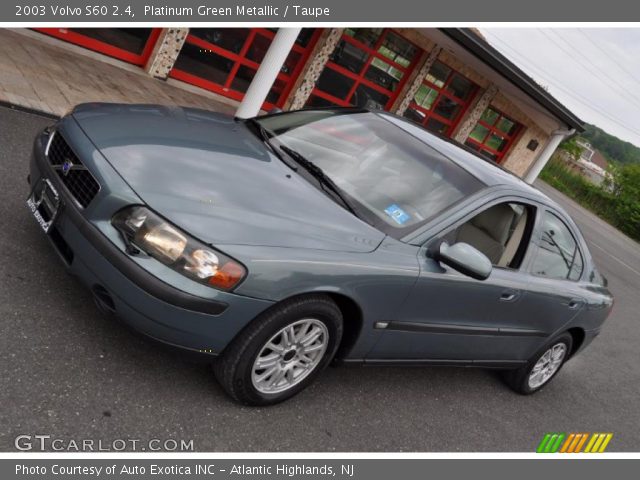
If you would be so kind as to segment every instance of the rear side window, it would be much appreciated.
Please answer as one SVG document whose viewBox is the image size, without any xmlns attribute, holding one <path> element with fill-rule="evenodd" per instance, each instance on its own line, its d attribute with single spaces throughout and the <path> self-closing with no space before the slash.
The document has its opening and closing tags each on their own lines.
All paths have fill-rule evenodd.
<svg viewBox="0 0 640 480">
<path fill-rule="evenodd" d="M 566 224 L 555 215 L 546 211 L 543 217 L 542 234 L 538 251 L 532 267 L 532 274 L 557 279 L 579 280 L 583 270 L 583 258 L 574 237 Z"/>
</svg>

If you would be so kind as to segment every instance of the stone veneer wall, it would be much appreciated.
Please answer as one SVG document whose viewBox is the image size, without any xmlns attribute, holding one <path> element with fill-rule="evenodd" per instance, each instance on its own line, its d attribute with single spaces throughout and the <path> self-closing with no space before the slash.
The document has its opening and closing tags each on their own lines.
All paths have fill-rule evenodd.
<svg viewBox="0 0 640 480">
<path fill-rule="evenodd" d="M 189 32 L 189 28 L 164 28 L 161 33 L 155 45 L 148 61 L 144 68 L 146 72 L 156 78 L 165 79 L 167 78 L 177 58 Z"/>
<path fill-rule="evenodd" d="M 537 126 L 530 126 L 521 134 L 506 156 L 502 165 L 509 170 L 521 177 L 525 175 L 550 137 Z M 532 140 L 538 141 L 538 146 L 534 152 L 527 148 L 527 144 Z"/>
<path fill-rule="evenodd" d="M 399 115 L 403 115 L 418 91 L 429 71 L 442 50 L 442 48 L 436 45 L 432 49 L 423 60 L 422 64 L 407 82 L 405 87 L 398 97 L 394 105 L 392 106 L 391 111 Z"/>
<path fill-rule="evenodd" d="M 325 66 L 336 47 L 341 37 L 344 30 L 343 28 L 332 28 L 324 31 L 319 39 L 310 55 L 309 60 L 300 74 L 290 93 L 289 98 L 285 101 L 284 108 L 287 110 L 293 110 L 302 108 L 306 103 L 313 89 Z"/>
<path fill-rule="evenodd" d="M 488 88 L 482 92 L 478 94 L 465 114 L 452 136 L 453 139 L 460 143 L 464 143 L 476 125 L 478 121 L 486 109 L 498 93 L 498 87 L 494 84 L 490 84 Z"/>
<path fill-rule="evenodd" d="M 524 129 L 519 135 L 515 142 L 505 156 L 502 165 L 509 170 L 522 177 L 525 174 L 548 140 L 550 135 L 546 133 L 524 113 L 508 98 L 503 93 L 498 93 L 491 103 L 494 107 L 506 114 L 523 125 Z M 531 139 L 538 141 L 538 146 L 535 151 L 528 150 L 527 145 Z"/>
</svg>

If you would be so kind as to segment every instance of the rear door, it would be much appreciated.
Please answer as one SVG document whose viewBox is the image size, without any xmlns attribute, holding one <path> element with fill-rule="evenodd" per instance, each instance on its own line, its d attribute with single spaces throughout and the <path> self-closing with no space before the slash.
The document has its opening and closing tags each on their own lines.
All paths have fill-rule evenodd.
<svg viewBox="0 0 640 480">
<path fill-rule="evenodd" d="M 535 250 L 528 268 L 530 277 L 528 291 L 531 304 L 537 318 L 536 323 L 544 330 L 551 333 L 558 331 L 586 308 L 586 293 L 581 282 L 585 272 L 585 257 L 577 240 L 577 235 L 559 212 L 546 208 L 541 213 L 533 242 Z"/>
</svg>

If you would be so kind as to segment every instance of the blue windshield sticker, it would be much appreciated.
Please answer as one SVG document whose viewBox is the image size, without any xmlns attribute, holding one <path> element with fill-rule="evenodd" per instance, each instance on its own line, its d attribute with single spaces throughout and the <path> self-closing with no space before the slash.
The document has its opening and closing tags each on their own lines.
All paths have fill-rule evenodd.
<svg viewBox="0 0 640 480">
<path fill-rule="evenodd" d="M 392 204 L 385 209 L 385 213 L 387 213 L 394 221 L 400 225 L 405 224 L 411 217 L 405 212 L 396 204 Z"/>
</svg>

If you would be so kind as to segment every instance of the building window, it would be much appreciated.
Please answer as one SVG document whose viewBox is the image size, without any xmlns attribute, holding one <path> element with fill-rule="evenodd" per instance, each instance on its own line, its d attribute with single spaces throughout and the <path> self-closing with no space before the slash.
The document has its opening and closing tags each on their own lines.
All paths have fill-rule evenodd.
<svg viewBox="0 0 640 480">
<path fill-rule="evenodd" d="M 274 37 L 277 29 L 220 28 L 204 29 L 191 29 L 172 71 L 169 76 L 237 100 L 242 100 Z M 283 105 L 296 79 L 300 73 L 320 33 L 320 29 L 303 29 L 283 65 L 268 95 L 263 108 L 268 109 Z"/>
<path fill-rule="evenodd" d="M 352 105 L 361 107 L 387 109 L 393 104 L 420 55 L 421 50 L 392 30 L 379 28 L 365 28 L 361 29 L 346 29 L 338 45 L 332 54 L 317 82 L 315 87 L 307 103 L 308 106 Z"/>
<path fill-rule="evenodd" d="M 470 104 L 478 90 L 477 85 L 443 63 L 436 61 L 431 68 L 406 111 L 404 116 L 422 125 L 429 130 L 443 135 L 450 136 Z"/>
<path fill-rule="evenodd" d="M 141 28 L 36 28 L 35 30 L 66 41 L 136 65 L 143 66 L 147 61 L 160 34 L 161 29 Z"/>
<path fill-rule="evenodd" d="M 485 157 L 498 163 L 500 163 L 518 135 L 524 129 L 520 124 L 505 115 L 493 107 L 489 107 L 485 111 L 476 125 L 470 134 L 465 144 L 478 152 Z"/>
</svg>

